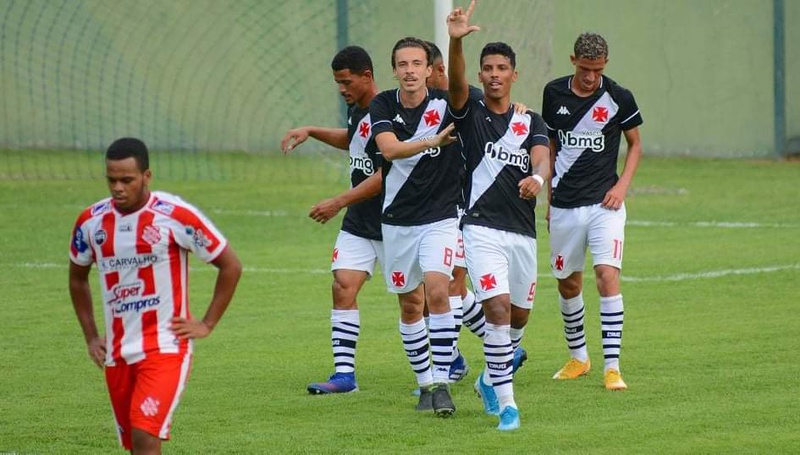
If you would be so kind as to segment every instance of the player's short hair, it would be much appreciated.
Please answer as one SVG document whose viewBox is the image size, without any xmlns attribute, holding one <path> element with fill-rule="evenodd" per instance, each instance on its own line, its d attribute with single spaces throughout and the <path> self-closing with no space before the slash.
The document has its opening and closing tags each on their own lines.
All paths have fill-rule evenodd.
<svg viewBox="0 0 800 455">
<path fill-rule="evenodd" d="M 434 42 L 430 41 L 425 41 L 425 42 L 429 47 L 431 51 L 431 62 L 433 62 L 437 60 L 437 59 L 442 60 L 443 60 L 443 55 L 441 51 L 437 45 Z"/>
<path fill-rule="evenodd" d="M 574 45 L 574 54 L 575 58 L 584 58 L 592 60 L 608 57 L 608 46 L 606 40 L 599 34 L 589 32 L 585 32 L 578 36 Z"/>
<path fill-rule="evenodd" d="M 127 137 L 115 140 L 108 148 L 106 152 L 105 160 L 121 160 L 133 157 L 135 160 L 140 171 L 144 172 L 149 169 L 149 156 L 148 149 L 144 142 L 136 138 Z"/>
<path fill-rule="evenodd" d="M 492 42 L 485 45 L 481 52 L 479 62 L 481 66 L 485 56 L 492 55 L 500 55 L 509 58 L 512 68 L 516 68 L 516 55 L 512 48 L 507 44 L 503 42 Z"/>
<path fill-rule="evenodd" d="M 370 56 L 366 50 L 359 46 L 351 45 L 340 50 L 333 58 L 331 62 L 331 67 L 333 71 L 349 70 L 352 74 L 363 74 L 368 70 L 374 74 L 373 64 Z"/>
<path fill-rule="evenodd" d="M 406 37 L 397 41 L 392 50 L 392 59 L 391 63 L 393 69 L 396 68 L 395 61 L 395 55 L 398 50 L 405 48 L 414 48 L 414 47 L 422 49 L 426 52 L 427 66 L 431 66 L 433 63 L 432 50 L 425 41 L 419 38 L 413 37 Z"/>
</svg>

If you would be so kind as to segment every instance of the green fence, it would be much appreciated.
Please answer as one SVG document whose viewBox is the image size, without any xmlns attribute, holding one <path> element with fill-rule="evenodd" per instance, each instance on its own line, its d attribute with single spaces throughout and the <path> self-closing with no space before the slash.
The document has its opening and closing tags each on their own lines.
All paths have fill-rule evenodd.
<svg viewBox="0 0 800 455">
<path fill-rule="evenodd" d="M 158 154 L 163 153 L 161 175 L 177 178 L 234 178 L 248 170 L 220 167 L 217 152 L 240 152 L 257 156 L 276 153 L 281 135 L 289 128 L 305 124 L 340 126 L 341 103 L 330 74 L 329 61 L 338 48 L 337 7 L 345 5 L 348 42 L 363 45 L 372 55 L 380 88 L 394 87 L 389 53 L 395 40 L 408 35 L 434 39 L 433 0 L 296 0 L 0 0 L 0 150 L 0 178 L 94 177 L 102 164 L 98 154 L 117 136 L 139 136 Z M 599 31 L 608 38 L 612 53 L 607 73 L 635 92 L 645 119 L 642 132 L 646 153 L 736 157 L 775 156 L 773 110 L 772 0 L 606 0 L 489 0 L 481 2 L 473 19 L 483 30 L 465 43 L 470 81 L 476 83 L 479 49 L 488 41 L 507 41 L 517 51 L 520 76 L 512 97 L 538 110 L 545 81 L 571 71 L 569 56 L 574 37 L 583 30 Z M 800 76 L 799 34 L 800 2 L 785 1 L 787 136 L 800 135 L 800 88 L 791 82 Z M 64 170 L 62 153 L 46 154 L 47 150 L 83 152 L 69 157 L 77 164 Z M 327 147 L 309 142 L 300 153 L 327 154 Z M 208 160 L 200 169 L 186 170 L 182 156 L 190 156 L 191 162 Z M 331 163 L 343 157 L 332 153 Z"/>
</svg>

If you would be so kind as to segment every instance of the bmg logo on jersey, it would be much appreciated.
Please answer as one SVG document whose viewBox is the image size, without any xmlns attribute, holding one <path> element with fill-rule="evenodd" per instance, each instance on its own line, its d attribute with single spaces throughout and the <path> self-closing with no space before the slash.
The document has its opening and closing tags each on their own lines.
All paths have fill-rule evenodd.
<svg viewBox="0 0 800 455">
<path fill-rule="evenodd" d="M 349 164 L 351 171 L 358 170 L 362 171 L 365 175 L 370 176 L 374 174 L 374 166 L 373 162 L 369 157 L 365 155 L 361 156 L 352 156 L 352 154 L 349 158 L 350 163 Z"/>
<path fill-rule="evenodd" d="M 440 155 L 441 151 L 441 147 L 431 147 L 421 152 L 420 155 L 429 155 L 433 158 L 434 158 Z M 425 141 L 428 139 L 435 139 L 435 136 L 426 136 L 428 137 L 423 137 L 417 140 L 421 141 Z"/>
<path fill-rule="evenodd" d="M 603 151 L 605 146 L 604 141 L 605 137 L 601 131 L 589 131 L 577 133 L 570 131 L 559 130 L 558 133 L 562 148 L 581 149 L 590 149 L 594 152 L 598 153 Z"/>
<path fill-rule="evenodd" d="M 502 144 L 491 142 L 486 142 L 484 149 L 484 153 L 491 158 L 519 168 L 524 172 L 528 172 L 530 165 L 530 156 L 527 150 L 522 149 L 508 150 Z"/>
</svg>

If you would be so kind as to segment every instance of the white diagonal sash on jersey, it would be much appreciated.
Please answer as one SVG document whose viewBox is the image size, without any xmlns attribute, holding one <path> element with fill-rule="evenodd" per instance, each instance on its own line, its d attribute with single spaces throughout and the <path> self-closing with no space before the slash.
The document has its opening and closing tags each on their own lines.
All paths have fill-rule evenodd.
<svg viewBox="0 0 800 455">
<path fill-rule="evenodd" d="M 468 207 L 471 209 L 482 195 L 488 190 L 495 181 L 496 177 L 505 167 L 508 164 L 496 159 L 491 158 L 485 151 L 486 144 L 484 144 L 484 149 L 480 151 L 483 155 L 480 162 L 473 171 L 472 176 L 472 182 Z M 527 139 L 530 132 L 531 116 L 527 114 L 519 114 L 515 113 L 509 122 L 509 126 L 504 135 L 495 143 L 510 151 L 520 149 L 523 142 Z M 512 130 L 511 125 L 516 122 L 520 122 L 525 124 L 528 129 L 528 134 L 517 136 Z"/>
<path fill-rule="evenodd" d="M 602 127 L 598 129 L 592 115 L 595 108 L 601 106 L 608 109 L 608 121 L 602 125 L 604 126 L 615 116 L 620 107 L 613 100 L 608 92 L 605 92 L 587 111 L 578 123 L 573 128 L 569 133 L 576 132 L 580 133 L 587 132 L 594 132 L 601 133 Z M 557 187 L 561 177 L 565 175 L 577 160 L 588 148 L 575 148 L 565 147 L 562 140 L 561 148 L 558 152 L 555 163 L 555 174 L 552 181 L 552 188 Z"/>
<path fill-rule="evenodd" d="M 371 125 L 370 114 L 368 113 L 359 121 L 359 125 L 349 144 L 350 170 L 351 176 L 356 169 L 363 171 L 365 175 L 369 176 L 374 174 L 374 170 L 372 164 L 372 160 L 366 152 L 367 145 L 371 138 Z M 362 136 L 361 131 L 362 125 L 367 125 L 368 131 L 366 137 Z"/>
<path fill-rule="evenodd" d="M 426 152 L 421 152 L 407 158 L 397 159 L 392 161 L 392 166 L 388 174 L 384 176 L 386 182 L 383 206 L 384 211 L 391 205 L 403 185 L 411 174 L 417 164 Z M 441 122 L 429 127 L 422 117 L 417 125 L 417 129 L 412 137 L 403 142 L 409 142 L 418 141 L 428 137 L 432 137 L 436 135 L 442 125 Z M 432 109 L 437 111 L 440 119 L 444 120 L 447 107 L 447 100 L 439 99 L 431 99 L 426 107 L 426 112 Z"/>
</svg>

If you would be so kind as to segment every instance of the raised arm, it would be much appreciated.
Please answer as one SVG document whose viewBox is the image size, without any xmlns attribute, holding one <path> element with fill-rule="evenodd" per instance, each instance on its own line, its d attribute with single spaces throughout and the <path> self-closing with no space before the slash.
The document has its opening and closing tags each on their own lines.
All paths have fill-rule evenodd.
<svg viewBox="0 0 800 455">
<path fill-rule="evenodd" d="M 449 44 L 449 56 L 448 69 L 449 85 L 448 89 L 450 106 L 455 110 L 461 109 L 467 102 L 469 95 L 469 88 L 466 76 L 466 68 L 462 42 L 463 37 L 475 31 L 481 30 L 477 26 L 469 25 L 469 20 L 476 4 L 476 0 L 472 0 L 465 13 L 461 8 L 457 8 L 448 15 L 447 20 L 448 32 L 450 37 Z"/>
<path fill-rule="evenodd" d="M 281 149 L 284 154 L 287 154 L 296 147 L 304 142 L 311 137 L 338 149 L 345 150 L 349 149 L 349 143 L 347 137 L 347 129 L 343 128 L 327 128 L 312 126 L 305 126 L 289 130 L 284 136 L 281 141 Z"/>
</svg>

